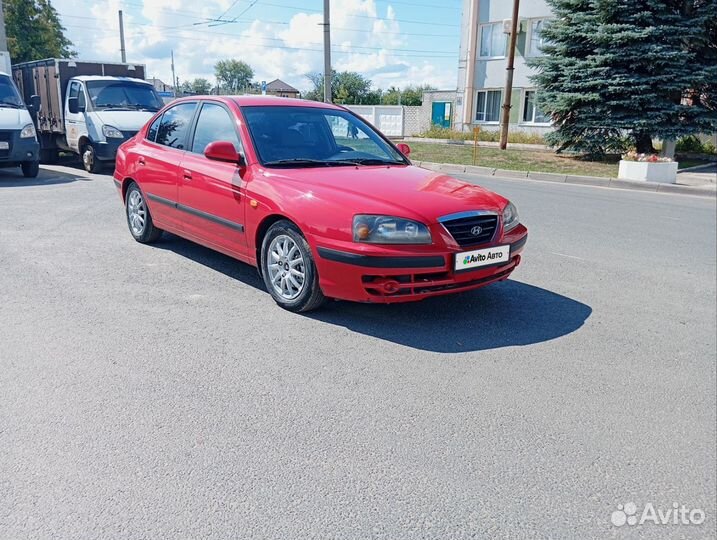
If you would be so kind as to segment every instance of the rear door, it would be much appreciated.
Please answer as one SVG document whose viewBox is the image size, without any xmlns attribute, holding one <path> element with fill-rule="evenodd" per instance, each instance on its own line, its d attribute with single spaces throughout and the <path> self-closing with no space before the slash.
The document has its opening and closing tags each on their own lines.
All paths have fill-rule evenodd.
<svg viewBox="0 0 717 540">
<path fill-rule="evenodd" d="M 159 226 L 164 225 L 182 230 L 185 214 L 178 211 L 177 206 L 180 177 L 180 165 L 186 151 L 191 126 L 197 106 L 197 102 L 182 102 L 169 108 L 152 122 L 142 144 L 135 147 L 136 154 L 133 158 L 136 164 L 136 177 L 148 201 L 153 218 Z"/>
<path fill-rule="evenodd" d="M 240 175 L 238 164 L 206 159 L 203 152 L 208 144 L 215 141 L 227 141 L 232 143 L 241 155 L 243 152 L 235 114 L 223 103 L 211 101 L 203 101 L 199 110 L 188 150 L 182 158 L 179 191 L 179 209 L 185 213 L 185 231 L 216 248 L 236 254 L 246 253 L 247 246 L 244 230 L 244 190 L 245 184 Z"/>
</svg>

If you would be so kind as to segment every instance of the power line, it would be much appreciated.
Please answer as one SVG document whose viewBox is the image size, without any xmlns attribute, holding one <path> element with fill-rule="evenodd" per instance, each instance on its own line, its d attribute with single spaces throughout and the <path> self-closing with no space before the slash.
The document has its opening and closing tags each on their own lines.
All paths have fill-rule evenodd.
<svg viewBox="0 0 717 540">
<path fill-rule="evenodd" d="M 355 45 L 351 45 L 350 48 L 355 49 L 386 51 L 439 54 L 444 56 L 431 56 L 434 57 L 451 57 L 456 55 L 458 51 L 444 51 L 433 49 L 417 49 L 363 46 Z M 174 30 L 177 28 L 158 25 L 132 22 L 131 25 L 126 24 L 126 26 L 138 26 L 156 28 L 167 30 Z M 235 33 L 220 32 L 212 31 L 211 35 L 239 38 Z M 187 28 L 180 30 L 180 32 L 195 33 L 205 35 L 209 32 Z M 256 39 L 284 42 L 282 38 L 258 37 L 257 35 Z M 92 20 L 95 18 L 83 16 L 68 16 L 73 18 L 88 19 Z M 64 25 L 70 27 L 86 28 L 85 26 L 77 25 Z M 181 35 L 170 36 L 164 33 L 162 37 L 172 37 L 181 38 Z M 310 42 L 309 45 L 321 45 L 321 42 Z M 339 49 L 331 49 L 337 52 L 347 52 Z M 99 31 L 106 31 L 106 29 L 96 29 Z M 243 43 L 251 43 L 244 39 Z M 147 35 L 145 31 L 140 35 Z M 285 48 L 294 48 L 288 46 Z"/>
<path fill-rule="evenodd" d="M 374 47 L 366 47 L 354 46 L 357 48 L 368 49 L 378 51 L 387 51 L 391 53 L 391 56 L 400 57 L 447 59 L 451 59 L 457 56 L 458 52 L 452 53 L 446 51 L 442 54 L 438 55 L 434 54 L 412 54 L 421 51 L 413 49 L 393 49 Z M 241 42 L 260 48 L 315 52 L 322 52 L 322 49 L 318 49 L 302 47 L 297 47 L 282 45 L 272 45 L 253 42 L 249 40 L 244 40 Z M 351 54 L 372 56 L 376 53 L 353 50 L 347 50 L 332 48 L 332 53 L 341 54 Z M 87 31 L 93 32 L 106 33 L 106 29 L 89 29 L 85 26 L 81 25 L 66 25 L 66 27 L 71 27 L 81 28 Z M 150 31 L 137 31 L 127 34 L 132 37 L 155 35 L 148 32 Z M 197 38 L 192 37 L 192 41 L 211 43 L 214 40 Z M 237 38 L 236 34 L 212 32 L 212 35 L 222 35 Z M 162 37 L 180 39 L 187 36 L 177 35 L 168 35 L 166 34 Z M 260 39 L 278 41 L 284 41 L 278 38 L 257 38 Z M 182 31 L 187 32 L 198 33 L 206 35 L 206 32 L 187 30 Z"/>
</svg>

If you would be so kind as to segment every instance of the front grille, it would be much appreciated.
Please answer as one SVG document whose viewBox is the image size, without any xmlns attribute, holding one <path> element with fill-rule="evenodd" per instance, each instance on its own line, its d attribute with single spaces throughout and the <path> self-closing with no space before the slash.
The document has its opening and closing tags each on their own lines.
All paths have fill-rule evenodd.
<svg viewBox="0 0 717 540">
<path fill-rule="evenodd" d="M 0 149 L 0 159 L 8 159 L 13 145 L 13 134 L 14 134 L 12 130 L 0 130 L 0 141 L 6 142 L 8 145 L 8 149 Z"/>
<path fill-rule="evenodd" d="M 493 214 L 479 214 L 440 221 L 461 247 L 477 245 L 490 242 L 494 236 L 498 225 L 498 217 Z M 480 228 L 479 234 L 474 234 L 476 226 Z"/>
<path fill-rule="evenodd" d="M 122 133 L 122 134 L 125 139 L 129 139 L 135 136 L 137 132 L 137 130 L 129 131 L 124 130 L 120 132 Z"/>
</svg>

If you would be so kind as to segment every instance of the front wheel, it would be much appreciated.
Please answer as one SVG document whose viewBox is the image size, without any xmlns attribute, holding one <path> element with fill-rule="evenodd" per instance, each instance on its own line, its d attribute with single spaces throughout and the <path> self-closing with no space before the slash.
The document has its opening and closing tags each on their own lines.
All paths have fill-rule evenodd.
<svg viewBox="0 0 717 540">
<path fill-rule="evenodd" d="M 31 161 L 29 162 L 23 162 L 21 165 L 21 169 L 24 177 L 29 178 L 36 178 L 39 173 L 39 161 Z"/>
<path fill-rule="evenodd" d="M 283 220 L 272 225 L 267 232 L 262 243 L 261 255 L 262 275 L 267 289 L 280 307 L 295 312 L 306 312 L 317 308 L 326 300 L 319 286 L 317 273 L 310 247 L 298 228 L 291 222 Z"/>
<path fill-rule="evenodd" d="M 94 149 L 91 144 L 86 144 L 82 149 L 81 153 L 81 157 L 84 169 L 89 173 L 93 173 L 96 174 L 101 172 L 103 168 L 102 162 L 97 158 L 96 153 Z"/>
<path fill-rule="evenodd" d="M 162 230 L 155 227 L 144 196 L 137 184 L 133 183 L 128 187 L 125 198 L 126 216 L 130 232 L 135 240 L 141 243 L 151 243 L 157 240 L 162 234 Z"/>
</svg>

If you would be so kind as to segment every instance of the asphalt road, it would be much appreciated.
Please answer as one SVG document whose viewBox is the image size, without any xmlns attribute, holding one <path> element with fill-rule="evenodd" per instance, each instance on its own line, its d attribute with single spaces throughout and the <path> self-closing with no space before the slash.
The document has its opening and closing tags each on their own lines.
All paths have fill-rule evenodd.
<svg viewBox="0 0 717 540">
<path fill-rule="evenodd" d="M 253 269 L 176 237 L 166 237 L 154 247 L 132 241 L 110 175 L 90 176 L 75 168 L 55 167 L 33 182 L 0 170 L 0 535 L 1 539 L 360 538 L 714 538 L 716 510 L 716 278 L 715 201 L 703 198 L 492 178 L 480 182 L 514 200 L 531 232 L 523 263 L 510 281 L 466 294 L 395 306 L 336 303 L 305 317 L 276 308 Z M 609 516 L 627 501 L 669 510 L 675 502 L 706 513 L 703 525 L 612 526 Z"/>
</svg>

